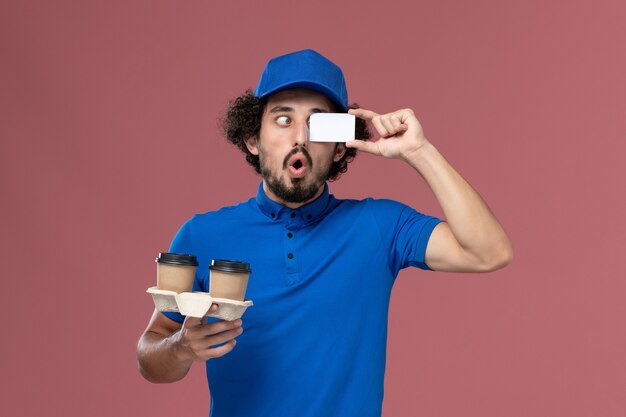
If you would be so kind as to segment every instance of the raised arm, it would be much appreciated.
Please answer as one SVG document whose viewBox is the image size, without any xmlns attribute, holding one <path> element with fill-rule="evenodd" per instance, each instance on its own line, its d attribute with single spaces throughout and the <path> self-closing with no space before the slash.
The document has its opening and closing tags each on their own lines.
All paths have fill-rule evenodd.
<svg viewBox="0 0 626 417">
<path fill-rule="evenodd" d="M 425 180 L 435 195 L 445 215 L 446 221 L 439 224 L 432 232 L 426 251 L 425 262 L 433 270 L 456 272 L 487 272 L 501 268 L 510 263 L 513 255 L 512 245 L 504 230 L 485 202 L 464 178 L 460 175 L 425 137 L 421 126 L 411 109 L 404 109 L 381 115 L 365 109 L 351 109 L 350 113 L 366 120 L 370 120 L 380 136 L 379 140 L 371 142 L 361 141 L 348 141 L 345 146 L 376 155 L 403 160 L 416 170 Z"/>
</svg>

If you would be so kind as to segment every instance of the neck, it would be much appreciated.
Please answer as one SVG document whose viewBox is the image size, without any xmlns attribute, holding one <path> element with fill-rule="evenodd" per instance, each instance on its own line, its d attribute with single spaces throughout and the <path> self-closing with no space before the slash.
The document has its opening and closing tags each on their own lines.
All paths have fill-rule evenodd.
<svg viewBox="0 0 626 417">
<path fill-rule="evenodd" d="M 285 201 L 280 198 L 273 193 L 268 186 L 265 180 L 263 180 L 263 190 L 266 195 L 269 199 L 282 205 L 292 209 L 296 209 L 309 203 L 315 200 L 323 193 L 325 185 L 321 186 L 314 196 L 310 199 L 306 201 L 302 202 L 291 202 Z"/>
</svg>

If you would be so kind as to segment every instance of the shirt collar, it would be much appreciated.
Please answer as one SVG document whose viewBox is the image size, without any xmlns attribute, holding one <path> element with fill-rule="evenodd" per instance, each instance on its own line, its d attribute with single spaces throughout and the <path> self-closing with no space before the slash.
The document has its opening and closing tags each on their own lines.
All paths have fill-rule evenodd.
<svg viewBox="0 0 626 417">
<path fill-rule="evenodd" d="M 298 219 L 306 223 L 314 221 L 322 216 L 329 204 L 330 198 L 328 186 L 325 182 L 324 189 L 321 195 L 313 201 L 296 209 L 292 209 L 276 202 L 270 199 L 265 193 L 263 189 L 263 181 L 258 188 L 256 199 L 258 205 L 263 214 L 272 219 L 277 220 L 285 218 L 294 219 Z"/>
</svg>

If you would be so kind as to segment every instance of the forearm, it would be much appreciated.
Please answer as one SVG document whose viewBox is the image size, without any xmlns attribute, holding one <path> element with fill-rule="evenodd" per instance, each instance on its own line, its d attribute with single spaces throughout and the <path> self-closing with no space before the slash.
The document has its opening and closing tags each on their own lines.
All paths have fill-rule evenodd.
<svg viewBox="0 0 626 417">
<path fill-rule="evenodd" d="M 437 226 L 430 238 L 425 257 L 429 261 L 428 265 L 438 270 L 464 272 L 488 272 L 502 267 L 510 262 L 513 253 L 511 243 L 500 224 L 481 197 L 445 159 L 425 137 L 422 127 L 411 109 L 404 109 L 381 115 L 367 109 L 350 109 L 348 113 L 371 121 L 380 136 L 379 140 L 372 142 L 358 140 L 346 142 L 346 146 L 377 155 L 404 160 L 423 177 L 434 193 L 444 212 L 447 222 Z"/>
<path fill-rule="evenodd" d="M 166 383 L 178 381 L 186 376 L 193 362 L 192 358 L 187 358 L 182 354 L 181 349 L 183 349 L 177 341 L 177 332 L 170 336 L 166 336 L 149 331 L 143 334 L 137 345 L 137 353 L 139 369 L 143 377 L 151 382 L 158 383 Z"/>
<path fill-rule="evenodd" d="M 433 145 L 427 142 L 421 148 L 404 158 L 425 180 L 435 195 L 444 213 L 451 230 L 462 249 L 478 259 L 488 262 L 507 263 L 512 255 L 511 243 L 502 227 L 485 202 L 464 178 L 456 171 Z"/>
</svg>

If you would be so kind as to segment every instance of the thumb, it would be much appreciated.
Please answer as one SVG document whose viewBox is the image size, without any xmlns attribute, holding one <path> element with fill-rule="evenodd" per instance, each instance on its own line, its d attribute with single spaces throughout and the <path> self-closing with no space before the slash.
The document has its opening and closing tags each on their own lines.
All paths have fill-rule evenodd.
<svg viewBox="0 0 626 417">
<path fill-rule="evenodd" d="M 380 155 L 379 145 L 375 142 L 360 140 L 352 140 L 346 142 L 346 147 L 356 149 L 356 150 L 377 155 Z"/>
<path fill-rule="evenodd" d="M 205 312 L 203 317 L 200 320 L 202 325 L 203 324 L 207 324 L 207 317 L 212 314 L 217 312 L 219 308 L 219 305 L 215 303 L 212 303 L 209 309 Z"/>
<path fill-rule="evenodd" d="M 196 327 L 202 324 L 202 320 L 203 319 L 190 316 L 185 316 L 185 319 L 183 323 L 183 327 L 187 329 L 191 328 Z"/>
<path fill-rule="evenodd" d="M 219 305 L 215 303 L 212 303 L 211 307 L 209 309 L 205 314 L 206 315 L 214 313 L 218 311 L 219 307 Z"/>
</svg>

